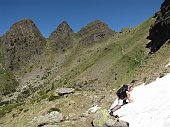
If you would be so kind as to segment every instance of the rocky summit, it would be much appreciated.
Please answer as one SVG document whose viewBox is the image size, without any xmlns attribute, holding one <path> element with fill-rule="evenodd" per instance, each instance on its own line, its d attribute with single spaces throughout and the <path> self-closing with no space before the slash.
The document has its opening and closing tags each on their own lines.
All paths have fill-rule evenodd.
<svg viewBox="0 0 170 127">
<path fill-rule="evenodd" d="M 114 35 L 115 33 L 114 31 L 109 28 L 107 24 L 99 20 L 97 20 L 88 24 L 79 31 L 78 34 L 81 38 L 79 42 L 82 44 L 89 44 L 94 42 L 98 42 L 105 38 L 106 38 L 110 35 Z"/>
<path fill-rule="evenodd" d="M 164 0 L 163 4 L 161 6 L 160 11 L 155 14 L 155 17 L 157 17 L 155 22 L 153 26 L 150 28 L 149 35 L 150 36 L 146 37 L 152 41 L 146 46 L 151 49 L 151 52 L 155 52 L 156 51 L 169 39 L 170 39 L 170 1 L 168 0 Z"/>
<path fill-rule="evenodd" d="M 31 59 L 32 58 L 37 56 L 35 55 L 39 55 L 42 54 L 44 48 L 46 43 L 46 41 L 32 20 L 28 19 L 24 19 L 24 20 L 18 22 L 13 25 L 12 26 L 9 31 L 4 34 L 1 38 L 1 43 L 5 50 L 4 53 L 5 59 L 5 63 L 8 68 L 13 71 L 16 71 L 21 69 L 21 65 L 22 66 L 28 63 Z"/>
<path fill-rule="evenodd" d="M 50 41 L 51 41 L 52 46 L 54 51 L 60 50 L 65 51 L 67 47 L 71 46 L 73 43 L 72 34 L 73 36 L 73 31 L 70 27 L 66 21 L 63 21 L 56 29 L 56 30 L 51 33 L 48 39 Z"/>
</svg>

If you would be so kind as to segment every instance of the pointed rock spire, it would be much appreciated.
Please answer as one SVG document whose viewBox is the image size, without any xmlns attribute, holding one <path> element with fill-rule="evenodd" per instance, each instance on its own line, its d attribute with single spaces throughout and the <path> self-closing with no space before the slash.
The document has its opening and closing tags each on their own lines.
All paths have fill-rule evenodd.
<svg viewBox="0 0 170 127">
<path fill-rule="evenodd" d="M 61 50 L 65 51 L 66 48 L 70 46 L 71 46 L 72 42 L 73 44 L 73 40 L 72 38 L 73 34 L 74 34 L 72 29 L 70 27 L 66 21 L 63 21 L 56 29 L 56 30 L 52 32 L 48 39 L 48 40 L 52 42 L 53 47 L 55 51 L 57 50 Z"/>
</svg>

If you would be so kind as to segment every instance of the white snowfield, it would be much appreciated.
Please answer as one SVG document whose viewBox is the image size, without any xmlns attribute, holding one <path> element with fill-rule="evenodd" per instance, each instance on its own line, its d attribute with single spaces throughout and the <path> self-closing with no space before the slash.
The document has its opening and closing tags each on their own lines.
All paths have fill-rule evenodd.
<svg viewBox="0 0 170 127">
<path fill-rule="evenodd" d="M 124 106 L 122 106 L 122 108 L 116 111 L 114 114 L 120 116 L 120 119 L 125 121 L 129 122 L 130 126 L 131 127 L 170 127 L 170 73 L 168 74 L 162 78 L 159 78 L 155 81 L 147 85 L 145 85 L 143 84 L 135 88 L 134 89 L 131 93 L 131 98 L 135 101 L 132 103 L 128 104 Z M 117 104 L 117 99 L 112 106 L 110 107 L 114 107 L 115 104 Z"/>
</svg>

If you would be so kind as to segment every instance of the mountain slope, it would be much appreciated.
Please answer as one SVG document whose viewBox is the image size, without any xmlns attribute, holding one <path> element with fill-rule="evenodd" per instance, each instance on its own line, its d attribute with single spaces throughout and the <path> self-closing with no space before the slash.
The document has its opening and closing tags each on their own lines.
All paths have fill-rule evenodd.
<svg viewBox="0 0 170 127">
<path fill-rule="evenodd" d="M 98 85 L 98 89 L 101 84 L 101 86 L 106 87 L 106 85 L 111 86 L 111 84 L 115 85 L 115 86 L 129 81 L 132 80 L 132 75 L 135 75 L 135 69 L 139 67 L 144 58 L 146 57 L 148 52 L 145 48 L 147 41 L 146 37 L 148 36 L 148 31 L 150 26 L 154 21 L 154 19 L 149 19 L 149 20 L 139 26 L 128 33 L 121 33 L 109 38 L 110 39 L 105 39 L 105 43 L 99 43 L 91 45 L 80 45 L 73 50 L 69 56 L 69 58 L 75 58 L 75 60 L 72 60 L 67 67 L 65 74 L 57 83 L 56 81 L 56 86 L 61 85 L 67 85 L 71 86 L 76 87 L 75 83 L 85 81 L 90 82 L 88 81 L 92 80 L 91 84 L 95 83 L 94 84 L 94 90 Z M 76 50 L 76 54 L 72 53 Z M 69 65 L 74 65 L 72 66 L 68 67 L 70 66 Z"/>
</svg>

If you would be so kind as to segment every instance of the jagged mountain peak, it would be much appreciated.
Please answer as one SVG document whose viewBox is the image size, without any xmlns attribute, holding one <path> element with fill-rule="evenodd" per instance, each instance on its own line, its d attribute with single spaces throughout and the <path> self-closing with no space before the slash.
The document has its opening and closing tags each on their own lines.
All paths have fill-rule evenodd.
<svg viewBox="0 0 170 127">
<path fill-rule="evenodd" d="M 92 22 L 91 22 L 82 28 L 80 30 L 78 33 L 79 35 L 83 35 L 91 31 L 95 31 L 99 30 L 110 29 L 107 24 L 103 22 L 100 20 L 96 20 Z"/>
<path fill-rule="evenodd" d="M 108 25 L 104 22 L 100 20 L 95 20 L 91 22 L 86 25 L 85 27 L 95 26 L 99 28 L 108 27 Z"/>
<path fill-rule="evenodd" d="M 34 24 L 33 20 L 29 19 L 24 19 L 22 20 L 21 20 L 13 24 L 12 27 L 19 25 L 33 25 L 34 27 L 35 23 Z"/>
<path fill-rule="evenodd" d="M 30 19 L 25 19 L 21 20 L 15 23 L 10 27 L 9 31 L 6 32 L 3 36 L 3 38 L 8 36 L 9 37 L 10 35 L 10 38 L 17 36 L 30 36 L 30 34 L 34 34 L 34 36 L 41 36 L 41 38 L 44 38 L 37 27 L 36 26 L 34 22 Z"/>
<path fill-rule="evenodd" d="M 73 31 L 70 27 L 66 21 L 64 21 L 55 29 L 57 30 L 55 30 L 50 34 L 49 39 L 52 39 L 57 38 L 55 37 L 59 35 L 57 34 L 62 34 L 73 33 Z"/>
<path fill-rule="evenodd" d="M 31 30 L 30 33 L 32 31 L 40 33 L 40 32 L 33 21 L 30 19 L 24 19 L 15 23 L 11 26 L 9 31 L 8 32 L 10 31 L 13 32 L 14 35 L 15 31 L 17 31 L 16 34 L 20 31 L 21 32 L 23 33 L 21 34 L 29 34 L 24 32 L 28 31 L 26 30 Z"/>
<path fill-rule="evenodd" d="M 68 23 L 65 21 L 64 21 L 57 27 L 56 31 L 65 32 L 65 33 L 68 32 L 73 32 L 73 31 L 70 27 Z"/>
<path fill-rule="evenodd" d="M 100 20 L 96 20 L 88 24 L 79 31 L 78 34 L 81 38 L 79 42 L 82 44 L 89 44 L 95 42 L 101 42 L 101 40 L 102 40 L 109 37 L 111 34 L 111 36 L 115 34 L 115 31 L 111 30 L 106 23 L 105 23 Z"/>
<path fill-rule="evenodd" d="M 59 26 L 63 26 L 64 27 L 65 26 L 70 28 L 71 29 L 68 23 L 67 24 L 67 20 L 66 22 L 65 20 L 61 22 Z"/>
<path fill-rule="evenodd" d="M 70 27 L 66 21 L 64 21 L 56 28 L 57 29 L 53 31 L 50 35 L 48 39 L 49 40 L 52 42 L 52 46 L 55 51 L 57 50 L 61 50 L 65 51 L 65 48 L 69 46 L 73 43 L 73 41 L 71 37 L 73 35 L 73 31 Z"/>
<path fill-rule="evenodd" d="M 42 54 L 46 41 L 44 37 L 42 35 L 39 30 L 36 26 L 34 22 L 30 19 L 25 19 L 18 22 L 17 22 L 10 27 L 9 31 L 6 32 L 1 38 L 1 42 L 5 51 L 5 62 L 7 66 L 10 70 L 20 70 L 21 66 L 29 62 L 32 57 L 38 54 L 38 55 Z"/>
</svg>

